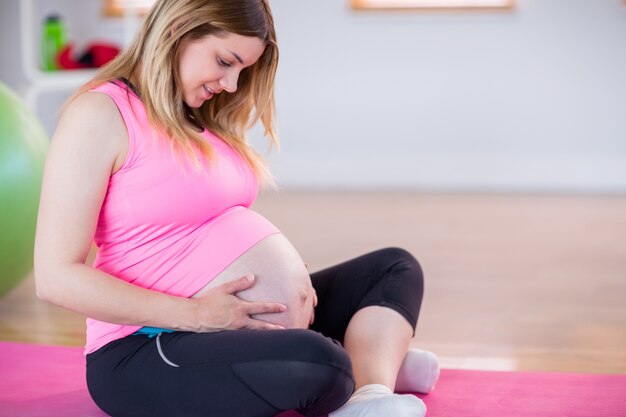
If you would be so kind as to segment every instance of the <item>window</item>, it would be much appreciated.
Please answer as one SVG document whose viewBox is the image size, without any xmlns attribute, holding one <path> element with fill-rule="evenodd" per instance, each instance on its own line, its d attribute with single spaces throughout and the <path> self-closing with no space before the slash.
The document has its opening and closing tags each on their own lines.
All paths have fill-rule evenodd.
<svg viewBox="0 0 626 417">
<path fill-rule="evenodd" d="M 459 9 L 463 10 L 486 9 L 509 9 L 513 7 L 515 0 L 351 0 L 353 9 L 410 9 L 433 10 L 442 10 Z"/>
<path fill-rule="evenodd" d="M 128 10 L 132 10 L 140 14 L 145 14 L 155 1 L 156 0 L 105 0 L 105 14 L 112 16 L 121 16 Z"/>
</svg>

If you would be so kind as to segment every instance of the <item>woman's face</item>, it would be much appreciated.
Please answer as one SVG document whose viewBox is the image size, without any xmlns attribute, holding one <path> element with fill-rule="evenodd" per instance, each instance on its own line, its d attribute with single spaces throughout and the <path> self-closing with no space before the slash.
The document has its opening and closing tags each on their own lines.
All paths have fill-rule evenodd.
<svg viewBox="0 0 626 417">
<path fill-rule="evenodd" d="M 221 36 L 209 35 L 199 39 L 186 41 L 182 44 L 179 65 L 183 100 L 189 107 L 198 108 L 215 94 L 225 91 L 231 93 L 236 91 L 238 78 L 241 70 L 255 63 L 261 56 L 265 48 L 264 42 L 260 38 L 243 36 L 227 32 Z"/>
</svg>

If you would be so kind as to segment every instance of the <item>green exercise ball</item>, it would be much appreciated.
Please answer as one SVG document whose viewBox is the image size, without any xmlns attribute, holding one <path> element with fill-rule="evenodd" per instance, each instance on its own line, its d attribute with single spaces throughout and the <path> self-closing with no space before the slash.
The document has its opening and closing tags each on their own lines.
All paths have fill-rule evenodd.
<svg viewBox="0 0 626 417">
<path fill-rule="evenodd" d="M 34 239 L 44 161 L 49 141 L 45 132 L 37 117 L 33 114 L 14 92 L 0 82 L 0 298 L 8 292 L 32 270 Z"/>
</svg>

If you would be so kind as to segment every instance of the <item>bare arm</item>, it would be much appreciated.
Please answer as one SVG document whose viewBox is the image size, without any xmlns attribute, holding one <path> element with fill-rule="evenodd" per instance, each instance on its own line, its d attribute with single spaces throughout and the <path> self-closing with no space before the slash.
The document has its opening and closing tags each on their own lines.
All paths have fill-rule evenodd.
<svg viewBox="0 0 626 417">
<path fill-rule="evenodd" d="M 64 112 L 51 143 L 45 166 L 35 242 L 35 274 L 37 294 L 42 299 L 101 321 L 116 323 L 194 331 L 209 331 L 227 328 L 253 327 L 276 328 L 250 318 L 256 311 L 275 312 L 282 310 L 280 305 L 269 303 L 245 303 L 233 294 L 249 286 L 253 283 L 243 279 L 215 289 L 197 300 L 172 296 L 139 287 L 121 280 L 85 264 L 110 176 L 120 161 L 124 144 L 128 141 L 126 129 L 116 106 L 108 96 L 98 93 L 87 93 L 78 97 Z"/>
</svg>

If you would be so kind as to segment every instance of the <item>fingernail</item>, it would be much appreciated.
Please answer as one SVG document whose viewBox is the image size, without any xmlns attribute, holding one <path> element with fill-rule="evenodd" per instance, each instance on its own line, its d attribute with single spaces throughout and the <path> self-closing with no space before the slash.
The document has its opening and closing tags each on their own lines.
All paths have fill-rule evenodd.
<svg viewBox="0 0 626 417">
<path fill-rule="evenodd" d="M 287 306 L 283 305 L 282 305 L 280 309 L 283 313 L 285 311 L 287 310 Z"/>
<path fill-rule="evenodd" d="M 249 281 L 252 282 L 253 282 L 255 278 L 253 274 L 249 274 L 246 276 Z"/>
</svg>

